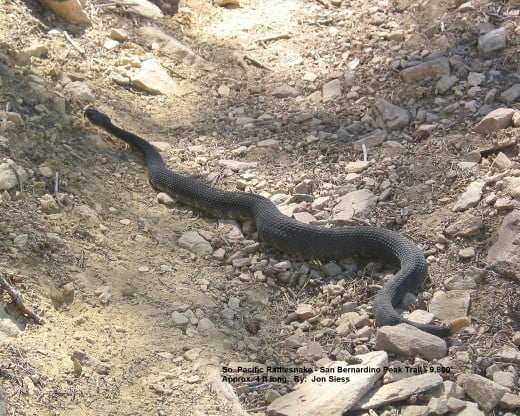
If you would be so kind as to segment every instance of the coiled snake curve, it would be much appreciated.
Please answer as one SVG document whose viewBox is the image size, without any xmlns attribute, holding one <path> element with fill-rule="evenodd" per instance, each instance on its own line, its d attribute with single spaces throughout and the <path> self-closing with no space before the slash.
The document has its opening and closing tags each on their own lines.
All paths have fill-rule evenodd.
<svg viewBox="0 0 520 416">
<path fill-rule="evenodd" d="M 412 241 L 393 231 L 369 226 L 353 226 L 333 228 L 325 228 L 306 224 L 295 220 L 281 213 L 273 202 L 262 196 L 249 193 L 228 191 L 212 187 L 198 180 L 175 173 L 167 167 L 158 151 L 150 144 L 140 137 L 114 125 L 108 116 L 94 109 L 87 109 L 84 115 L 89 121 L 130 145 L 144 156 L 150 182 L 156 189 L 166 192 L 182 203 L 202 210 L 217 218 L 254 219 L 260 239 L 269 246 L 284 253 L 307 259 L 325 260 L 340 259 L 362 253 L 396 260 L 400 265 L 400 269 L 382 288 L 374 297 L 373 312 L 379 324 L 392 325 L 407 323 L 420 329 L 441 337 L 448 337 L 451 331 L 448 327 L 428 324 L 417 324 L 404 319 L 394 308 L 403 298 L 406 292 L 416 289 L 426 279 L 427 267 L 423 253 Z"/>
</svg>

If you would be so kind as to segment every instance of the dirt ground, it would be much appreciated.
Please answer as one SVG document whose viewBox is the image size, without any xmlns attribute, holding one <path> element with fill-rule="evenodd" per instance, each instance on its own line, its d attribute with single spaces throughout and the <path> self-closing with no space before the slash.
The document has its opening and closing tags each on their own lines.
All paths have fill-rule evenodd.
<svg viewBox="0 0 520 416">
<path fill-rule="evenodd" d="M 117 2 L 87 1 L 86 8 L 93 25 L 82 27 L 65 23 L 34 1 L 0 0 L 0 95 L 2 107 L 22 114 L 25 124 L 0 132 L 9 142 L 0 146 L 0 160 L 9 157 L 30 173 L 24 188 L 5 191 L 0 202 L 0 272 L 21 276 L 15 287 L 45 322 L 39 326 L 9 306 L 9 298 L 4 291 L 1 319 L 10 321 L 11 334 L 0 334 L 0 403 L 0 415 L 230 415 L 229 402 L 208 379 L 208 369 L 219 369 L 233 360 L 299 365 L 306 361 L 287 352 L 283 341 L 294 330 L 283 321 L 299 302 L 327 305 L 319 279 L 294 290 L 280 282 L 241 279 L 228 258 L 239 249 L 221 240 L 217 220 L 179 204 L 170 208 L 158 203 L 139 156 L 83 119 L 82 113 L 87 104 L 108 113 L 115 123 L 154 142 L 169 142 L 168 162 L 175 170 L 207 180 L 216 178 L 218 187 L 237 190 L 237 174 L 225 171 L 217 162 L 224 158 L 256 163 L 254 191 L 289 194 L 304 178 L 312 178 L 315 194 L 346 184 L 345 162 L 363 158 L 350 144 L 354 138 L 337 132 L 368 114 L 376 96 L 408 108 L 429 110 L 463 100 L 454 93 L 439 100 L 430 82 L 403 84 L 395 63 L 407 56 L 441 48 L 438 34 L 427 36 L 427 28 L 443 26 L 448 55 L 459 54 L 470 67 L 478 58 L 473 49 L 480 30 L 508 7 L 518 9 L 518 2 L 474 2 L 475 12 L 459 13 L 454 2 L 345 1 L 339 6 L 312 0 L 241 0 L 238 8 L 222 8 L 203 0 L 181 1 L 181 13 L 153 22 L 192 50 L 206 65 L 191 64 L 140 43 L 136 31 L 149 20 L 129 13 Z M 445 279 L 457 273 L 470 276 L 481 264 L 504 214 L 487 205 L 477 208 L 485 226 L 477 237 L 451 239 L 442 250 L 437 247 L 437 235 L 461 216 L 450 208 L 470 182 L 486 174 L 488 163 L 474 170 L 461 170 L 457 164 L 473 149 L 492 148 L 494 142 L 519 136 L 512 128 L 481 138 L 470 129 L 483 116 L 459 105 L 453 113 L 442 113 L 440 127 L 424 140 L 413 140 L 414 124 L 390 134 L 390 139 L 406 144 L 398 151 L 387 146 L 369 149 L 375 163 L 358 184 L 381 183 L 392 171 L 400 177 L 391 199 L 379 202 L 367 221 L 405 233 L 438 260 L 430 262 L 427 289 L 440 289 Z M 479 330 L 460 334 L 452 344 L 455 352 L 465 350 L 471 361 L 460 363 L 460 371 L 482 372 L 492 351 L 508 343 L 511 332 L 520 328 L 509 314 L 507 299 L 517 297 L 519 284 L 488 273 L 473 298 L 470 315 Z M 151 95 L 134 88 L 115 84 L 109 76 L 122 56 L 157 57 L 173 78 L 190 86 L 190 92 L 182 96 Z M 490 83 L 501 91 L 519 81 L 519 30 L 510 37 L 508 49 L 491 62 L 500 72 Z M 227 260 L 198 256 L 176 245 L 177 238 L 188 229 L 206 233 L 227 251 Z M 353 93 L 325 103 L 305 99 L 325 82 L 339 76 Z M 31 84 L 35 75 L 43 79 L 43 89 L 65 97 L 65 115 L 52 108 L 36 109 L 41 100 Z M 368 306 L 375 292 L 368 271 L 366 280 L 352 278 L 351 299 Z M 66 95 L 62 86 L 69 80 L 86 82 L 96 99 L 88 104 Z M 49 52 L 25 65 L 16 65 L 16 53 L 36 41 L 46 44 Z M 328 352 L 339 346 L 351 352 L 362 343 L 325 335 L 319 341 Z M 260 391 L 249 393 L 242 404 L 253 414 L 265 414 L 264 394 Z M 53 213 L 42 209 L 41 196 L 54 193 L 56 172 L 59 176 L 60 208 Z M 130 39 L 112 50 L 103 46 L 113 27 L 127 30 Z M 237 114 L 257 118 L 265 113 L 270 121 L 246 129 L 234 122 Z M 234 150 L 272 137 L 280 142 L 276 149 L 260 147 L 239 154 Z M 287 258 L 263 248 L 255 256 L 273 264 Z M 283 84 L 296 90 L 298 95 L 280 99 L 271 93 Z M 222 315 L 233 297 L 241 301 L 232 321 Z M 192 322 L 179 327 L 172 316 L 192 310 Z M 474 259 L 461 261 L 457 252 L 469 245 L 477 250 Z M 382 32 L 404 30 L 404 42 L 387 40 Z M 65 30 L 82 52 L 63 36 L 49 36 L 49 29 Z M 518 146 L 504 150 L 518 164 Z M 247 330 L 253 319 L 261 326 L 256 335 Z M 209 317 L 215 326 L 204 331 L 200 323 Z M 303 112 L 311 115 L 309 124 L 296 121 Z M 399 415 L 399 405 L 384 409 Z M 304 74 L 316 73 L 316 80 L 308 81 Z M 100 134 L 101 144 L 86 136 Z M 492 150 L 486 155 L 491 163 L 497 152 Z M 45 175 L 40 167 L 50 168 L 53 175 Z M 84 351 L 91 360 L 77 360 Z M 370 132 L 366 122 L 360 134 Z M 248 347 L 256 342 L 261 344 L 257 350 Z M 311 134 L 320 140 L 306 141 Z"/>
</svg>

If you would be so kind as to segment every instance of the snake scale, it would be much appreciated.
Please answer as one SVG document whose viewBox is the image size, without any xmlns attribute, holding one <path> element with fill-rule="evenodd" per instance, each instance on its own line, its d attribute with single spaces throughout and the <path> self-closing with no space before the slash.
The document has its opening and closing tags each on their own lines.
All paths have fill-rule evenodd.
<svg viewBox="0 0 520 416">
<path fill-rule="evenodd" d="M 204 211 L 218 218 L 254 219 L 259 237 L 265 244 L 279 251 L 293 256 L 324 261 L 344 258 L 349 256 L 367 253 L 375 257 L 389 258 L 400 263 L 400 269 L 381 289 L 375 296 L 372 309 L 378 323 L 385 325 L 395 325 L 401 323 L 407 323 L 420 329 L 441 337 L 449 337 L 451 330 L 445 326 L 413 323 L 405 319 L 395 310 L 395 306 L 400 303 L 406 292 L 416 289 L 426 278 L 427 268 L 423 253 L 412 241 L 397 233 L 389 230 L 370 226 L 353 226 L 333 228 L 326 228 L 302 223 L 281 213 L 273 202 L 262 196 L 250 193 L 228 191 L 212 187 L 201 181 L 175 173 L 167 167 L 158 151 L 144 139 L 114 125 L 108 116 L 94 109 L 87 109 L 84 115 L 91 122 L 116 137 L 124 141 L 144 156 L 150 182 L 155 188 L 169 194 L 180 202 Z"/>
</svg>

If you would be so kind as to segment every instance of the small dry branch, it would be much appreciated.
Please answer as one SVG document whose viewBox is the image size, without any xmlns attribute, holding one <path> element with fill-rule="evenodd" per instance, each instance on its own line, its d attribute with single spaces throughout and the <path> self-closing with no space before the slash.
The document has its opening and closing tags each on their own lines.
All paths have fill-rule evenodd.
<svg viewBox="0 0 520 416">
<path fill-rule="evenodd" d="M 282 39 L 287 39 L 291 38 L 291 35 L 288 33 L 278 33 L 280 34 L 275 34 L 266 36 L 257 40 L 257 42 L 262 43 Z"/>
<path fill-rule="evenodd" d="M 22 296 L 9 282 L 7 278 L 8 275 L 5 273 L 0 275 L 0 287 L 4 289 L 9 295 L 18 308 L 31 319 L 35 321 L 37 324 L 42 325 L 44 321 L 43 319 L 27 307 L 24 302 Z"/>
<path fill-rule="evenodd" d="M 265 69 L 271 71 L 273 70 L 267 66 L 256 59 L 249 55 L 245 55 L 244 58 L 245 61 L 249 63 L 262 69 Z"/>
</svg>

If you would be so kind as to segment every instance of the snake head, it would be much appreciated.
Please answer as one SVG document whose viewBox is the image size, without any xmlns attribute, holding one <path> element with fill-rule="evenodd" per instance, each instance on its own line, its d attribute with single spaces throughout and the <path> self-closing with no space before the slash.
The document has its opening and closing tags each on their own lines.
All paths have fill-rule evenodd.
<svg viewBox="0 0 520 416">
<path fill-rule="evenodd" d="M 109 117 L 103 113 L 95 109 L 87 109 L 84 114 L 84 117 L 94 124 L 101 127 L 111 124 L 111 121 Z"/>
</svg>

